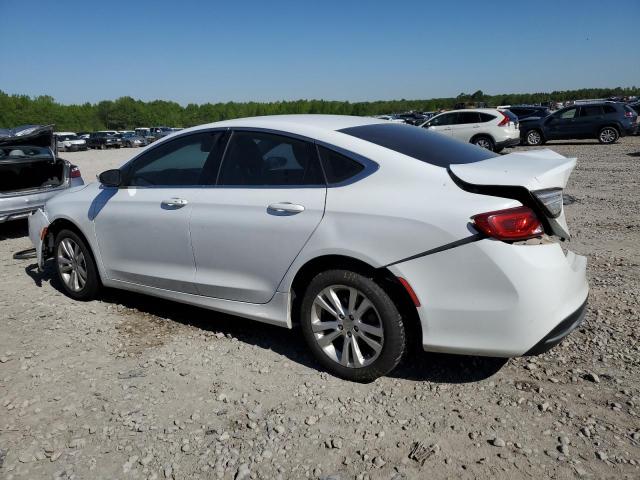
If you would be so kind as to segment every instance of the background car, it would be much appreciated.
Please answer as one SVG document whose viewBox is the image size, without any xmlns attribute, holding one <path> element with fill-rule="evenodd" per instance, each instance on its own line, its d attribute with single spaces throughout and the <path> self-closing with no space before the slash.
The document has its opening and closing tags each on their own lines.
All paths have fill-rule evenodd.
<svg viewBox="0 0 640 480">
<path fill-rule="evenodd" d="M 585 258 L 567 252 L 552 238 L 569 238 L 561 194 L 576 161 L 546 150 L 513 153 L 502 156 L 418 127 L 367 118 L 324 115 L 284 115 L 231 120 L 188 129 L 154 143 L 120 168 L 101 173 L 100 182 L 53 199 L 29 219 L 29 235 L 36 248 L 39 266 L 52 256 L 60 284 L 69 297 L 86 301 L 95 296 L 102 285 L 164 297 L 289 328 L 299 321 L 306 344 L 322 366 L 337 375 L 355 381 L 370 381 L 394 369 L 412 341 L 420 342 L 425 350 L 509 357 L 546 351 L 579 325 L 584 314 L 588 290 Z"/>
<path fill-rule="evenodd" d="M 597 139 L 600 143 L 609 144 L 616 142 L 619 137 L 635 133 L 638 115 L 629 107 L 624 104 L 616 102 L 601 102 L 597 103 L 575 105 L 563 108 L 546 117 L 539 119 L 526 119 L 521 122 L 521 134 L 522 142 L 529 145 L 540 145 L 550 140 L 585 139 Z"/>
<path fill-rule="evenodd" d="M 129 133 L 124 133 L 119 136 L 122 142 L 122 147 L 142 147 L 147 145 L 148 143 L 145 138 L 135 134 L 134 132 L 127 132 Z"/>
<path fill-rule="evenodd" d="M 542 118 L 547 116 L 552 113 L 548 107 L 540 106 L 517 105 L 513 105 L 506 108 L 516 116 L 517 116 L 518 120 L 534 117 L 538 118 Z"/>
<path fill-rule="evenodd" d="M 70 151 L 87 150 L 88 148 L 85 138 L 81 138 L 73 132 L 58 132 L 54 134 L 56 141 L 58 151 Z"/>
<path fill-rule="evenodd" d="M 87 144 L 89 148 L 97 149 L 118 148 L 122 147 L 122 142 L 117 136 L 110 134 L 106 132 L 92 132 L 87 140 Z"/>
<path fill-rule="evenodd" d="M 23 126 L 12 129 L 0 129 L 0 223 L 25 218 L 55 195 L 68 188 L 84 184 L 79 168 L 55 155 L 55 140 L 52 126 Z"/>
<path fill-rule="evenodd" d="M 445 112 L 433 117 L 420 126 L 462 141 L 471 143 L 495 152 L 500 152 L 506 147 L 514 146 L 520 144 L 520 136 L 517 118 L 507 110 L 487 109 L 465 109 Z"/>
</svg>

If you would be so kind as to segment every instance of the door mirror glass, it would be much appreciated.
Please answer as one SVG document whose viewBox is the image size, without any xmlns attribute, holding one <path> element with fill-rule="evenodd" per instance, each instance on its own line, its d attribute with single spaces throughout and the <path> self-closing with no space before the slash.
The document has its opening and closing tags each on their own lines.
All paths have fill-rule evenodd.
<svg viewBox="0 0 640 480">
<path fill-rule="evenodd" d="M 118 187 L 121 185 L 122 179 L 121 171 L 118 169 L 113 169 L 102 172 L 100 175 L 99 173 L 98 179 L 102 185 L 109 187 Z"/>
</svg>

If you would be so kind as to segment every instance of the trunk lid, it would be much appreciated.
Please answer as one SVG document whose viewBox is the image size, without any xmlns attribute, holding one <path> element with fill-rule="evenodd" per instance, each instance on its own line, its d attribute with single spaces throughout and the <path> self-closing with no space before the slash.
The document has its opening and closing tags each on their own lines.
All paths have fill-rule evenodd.
<svg viewBox="0 0 640 480">
<path fill-rule="evenodd" d="M 557 216 L 552 216 L 542 205 L 540 199 L 536 196 L 536 192 L 565 188 L 569 177 L 576 164 L 576 158 L 567 158 L 548 149 L 543 150 L 525 151 L 494 157 L 474 163 L 450 165 L 449 170 L 452 177 L 461 188 L 476 193 L 509 198 L 513 198 L 534 209 L 545 223 L 551 233 L 565 239 L 570 237 L 563 207 Z"/>
</svg>

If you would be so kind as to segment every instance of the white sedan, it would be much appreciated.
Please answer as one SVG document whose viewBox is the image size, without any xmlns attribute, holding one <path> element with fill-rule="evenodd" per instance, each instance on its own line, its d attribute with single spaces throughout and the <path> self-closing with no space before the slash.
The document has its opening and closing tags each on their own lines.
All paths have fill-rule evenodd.
<svg viewBox="0 0 640 480">
<path fill-rule="evenodd" d="M 299 323 L 309 348 L 324 367 L 340 377 L 368 382 L 396 368 L 410 342 L 419 342 L 424 350 L 508 357 L 542 352 L 559 342 L 583 320 L 588 290 L 585 258 L 563 250 L 557 240 L 569 238 L 561 195 L 576 161 L 546 150 L 513 153 L 505 156 L 420 128 L 371 118 L 315 115 L 291 115 L 230 120 L 186 129 L 158 141 L 118 169 L 101 173 L 99 181 L 58 195 L 30 217 L 29 228 L 41 265 L 52 256 L 65 292 L 75 300 L 95 298 L 101 285 L 149 294 L 290 328 Z"/>
</svg>

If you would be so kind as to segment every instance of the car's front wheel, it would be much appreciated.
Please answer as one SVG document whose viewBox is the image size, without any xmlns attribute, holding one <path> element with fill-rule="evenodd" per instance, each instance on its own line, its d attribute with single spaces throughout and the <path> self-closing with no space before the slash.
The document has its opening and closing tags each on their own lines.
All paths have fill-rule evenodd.
<svg viewBox="0 0 640 480">
<path fill-rule="evenodd" d="M 94 299 L 100 287 L 100 282 L 94 258 L 89 248 L 83 238 L 73 231 L 65 229 L 59 232 L 56 236 L 54 244 L 56 267 L 58 278 L 66 294 L 75 299 L 86 301 Z"/>
<path fill-rule="evenodd" d="M 344 270 L 329 270 L 319 274 L 311 281 L 303 297 L 301 308 L 301 325 L 303 334 L 310 349 L 319 362 L 328 370 L 339 377 L 358 382 L 370 382 L 394 369 L 400 361 L 406 349 L 405 328 L 400 314 L 392 299 L 373 279 L 352 271 Z"/>
<path fill-rule="evenodd" d="M 599 133 L 598 139 L 600 143 L 605 144 L 609 144 L 614 143 L 619 139 L 619 134 L 616 128 L 608 126 L 601 129 Z"/>
<path fill-rule="evenodd" d="M 533 129 L 535 130 L 530 130 L 526 135 L 526 141 L 527 145 L 534 146 L 540 145 L 544 143 L 544 140 L 540 131 Z"/>
</svg>

